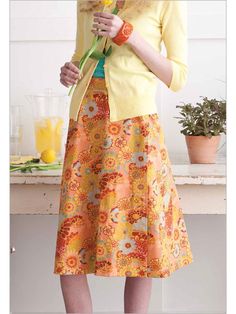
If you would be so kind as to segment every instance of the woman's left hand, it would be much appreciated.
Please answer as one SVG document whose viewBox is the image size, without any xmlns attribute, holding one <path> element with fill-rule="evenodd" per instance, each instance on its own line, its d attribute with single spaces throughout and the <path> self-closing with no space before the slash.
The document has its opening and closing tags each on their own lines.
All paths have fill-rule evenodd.
<svg viewBox="0 0 236 314">
<path fill-rule="evenodd" d="M 112 38 L 115 37 L 123 24 L 123 20 L 118 16 L 110 13 L 104 12 L 95 12 L 94 15 L 94 22 L 97 22 L 92 25 L 95 29 L 90 30 L 96 35 L 103 36 L 104 36 Z"/>
</svg>

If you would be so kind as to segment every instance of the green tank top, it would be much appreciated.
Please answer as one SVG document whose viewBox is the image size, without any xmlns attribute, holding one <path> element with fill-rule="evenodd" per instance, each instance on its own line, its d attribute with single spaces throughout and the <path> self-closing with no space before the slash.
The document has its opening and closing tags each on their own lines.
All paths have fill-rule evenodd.
<svg viewBox="0 0 236 314">
<path fill-rule="evenodd" d="M 103 68 L 105 61 L 105 57 L 103 58 L 101 58 L 98 63 L 93 74 L 93 77 L 100 77 L 105 78 L 104 67 Z"/>
</svg>

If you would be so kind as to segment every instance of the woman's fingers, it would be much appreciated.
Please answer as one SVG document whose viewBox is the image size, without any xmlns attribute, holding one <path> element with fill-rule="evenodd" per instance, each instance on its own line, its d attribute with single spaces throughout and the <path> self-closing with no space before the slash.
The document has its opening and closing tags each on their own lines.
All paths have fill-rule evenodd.
<svg viewBox="0 0 236 314">
<path fill-rule="evenodd" d="M 107 19 L 112 19 L 114 18 L 114 14 L 106 12 L 96 12 L 92 15 L 96 18 L 97 17 L 99 17 Z"/>
<path fill-rule="evenodd" d="M 66 64 L 65 62 L 65 65 L 62 69 L 63 73 L 67 74 L 67 75 L 76 79 L 81 78 L 82 76 L 82 71 L 75 65 L 71 62 L 67 62 Z"/>
<path fill-rule="evenodd" d="M 70 85 L 65 82 L 63 81 L 65 80 L 60 79 L 60 81 L 65 87 L 69 87 Z"/>
<path fill-rule="evenodd" d="M 112 37 L 109 35 L 109 31 L 102 31 L 92 30 L 90 31 L 96 35 L 103 36 L 107 36 L 108 38 L 108 36 Z"/>
<path fill-rule="evenodd" d="M 62 74 L 61 73 L 61 78 L 60 78 L 64 83 L 68 85 L 72 85 L 77 83 L 77 80 L 73 80 Z"/>
<path fill-rule="evenodd" d="M 61 68 L 61 73 L 66 76 L 68 76 L 70 78 L 76 79 L 80 76 L 78 75 L 80 74 L 76 73 L 69 68 L 65 66 Z"/>
<path fill-rule="evenodd" d="M 81 70 L 75 65 L 71 62 L 70 61 L 69 65 L 66 66 L 70 69 L 68 70 L 72 70 L 70 71 L 75 72 L 76 76 L 76 78 L 82 78 L 83 76 L 83 74 Z"/>
<path fill-rule="evenodd" d="M 108 15 L 98 12 L 94 14 L 95 18 L 94 17 L 94 22 L 98 22 L 92 25 L 94 29 L 90 30 L 96 35 L 105 36 L 107 36 L 111 38 L 115 37 L 123 24 L 123 20 L 118 16 L 113 14 L 108 14 Z"/>
<path fill-rule="evenodd" d="M 61 72 L 60 77 L 64 80 L 71 83 L 76 83 L 74 82 L 78 79 L 77 78 L 71 77 L 71 76 L 66 73 L 68 72 L 64 73 L 66 72 Z"/>
<path fill-rule="evenodd" d="M 62 68 L 61 66 L 60 81 L 64 86 L 69 87 L 69 86 L 77 83 L 79 78 L 80 80 L 83 76 L 83 75 L 82 71 L 71 62 L 66 62 L 64 66 Z"/>
<path fill-rule="evenodd" d="M 94 18 L 94 22 L 97 22 L 108 25 L 112 25 L 113 23 L 113 19 L 110 19 L 99 17 L 100 18 L 96 17 Z"/>
<path fill-rule="evenodd" d="M 78 73 L 79 71 L 79 69 L 71 62 L 66 62 L 65 65 L 65 67 L 72 71 L 73 72 Z"/>
<path fill-rule="evenodd" d="M 96 28 L 101 28 L 103 30 L 110 30 L 111 27 L 104 24 L 93 24 L 93 26 L 92 24 L 93 28 L 98 29 Z"/>
</svg>

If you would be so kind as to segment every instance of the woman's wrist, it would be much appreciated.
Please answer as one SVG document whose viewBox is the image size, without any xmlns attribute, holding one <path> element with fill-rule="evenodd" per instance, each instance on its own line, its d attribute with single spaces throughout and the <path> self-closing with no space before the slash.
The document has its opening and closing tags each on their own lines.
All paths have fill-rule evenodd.
<svg viewBox="0 0 236 314">
<path fill-rule="evenodd" d="M 118 45 L 120 46 L 126 43 L 133 31 L 133 25 L 130 23 L 124 20 L 123 21 L 122 26 L 120 28 L 118 32 L 115 37 L 112 38 L 112 41 Z"/>
<path fill-rule="evenodd" d="M 132 48 L 137 46 L 137 43 L 139 39 L 139 35 L 140 36 L 138 32 L 134 30 L 133 30 L 126 42 L 128 44 L 132 47 Z"/>
</svg>

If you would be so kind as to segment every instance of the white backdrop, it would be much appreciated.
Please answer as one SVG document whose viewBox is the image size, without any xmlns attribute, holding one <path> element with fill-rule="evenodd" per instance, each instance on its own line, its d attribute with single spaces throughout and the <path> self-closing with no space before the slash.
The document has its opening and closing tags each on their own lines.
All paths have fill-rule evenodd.
<svg viewBox="0 0 236 314">
<path fill-rule="evenodd" d="M 27 104 L 24 94 L 43 93 L 45 88 L 53 88 L 54 92 L 61 94 L 68 94 L 68 89 L 59 83 L 60 67 L 71 58 L 75 45 L 76 19 L 76 1 L 10 1 L 10 99 L 10 103 L 24 105 L 23 117 L 24 131 L 22 150 L 24 154 L 34 153 L 34 135 L 30 108 Z M 172 118 L 178 114 L 175 106 L 181 102 L 195 102 L 200 100 L 199 95 L 217 98 L 225 98 L 225 65 L 226 61 L 225 56 L 226 52 L 225 41 L 225 1 L 188 1 L 189 77 L 186 87 L 176 94 L 167 89 L 162 82 L 157 94 L 157 107 L 164 128 L 167 147 L 171 154 L 186 154 L 186 146 L 177 119 Z M 220 150 L 220 155 L 225 153 L 225 147 Z M 226 140 L 223 135 L 221 145 Z"/>
</svg>

